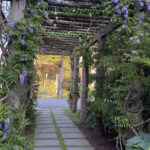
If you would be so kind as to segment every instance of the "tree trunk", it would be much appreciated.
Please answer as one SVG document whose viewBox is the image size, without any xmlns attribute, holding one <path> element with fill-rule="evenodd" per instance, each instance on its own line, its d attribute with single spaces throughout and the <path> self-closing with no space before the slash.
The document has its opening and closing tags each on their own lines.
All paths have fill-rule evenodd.
<svg viewBox="0 0 150 150">
<path fill-rule="evenodd" d="M 89 76 L 88 78 L 89 74 L 89 69 L 87 64 L 83 64 L 82 69 L 82 81 L 81 86 L 82 84 L 81 99 L 81 107 L 80 118 L 80 122 L 83 123 L 86 121 L 87 117 L 87 113 L 86 102 L 88 98 L 88 80 Z"/>
<path fill-rule="evenodd" d="M 79 95 L 78 92 L 78 80 L 79 68 L 78 67 L 79 63 L 79 59 L 75 57 L 74 57 L 73 61 L 74 59 L 74 64 L 73 79 L 73 93 L 72 108 L 72 113 L 76 113 L 77 109 L 77 104 Z"/>
<path fill-rule="evenodd" d="M 10 89 L 11 91 L 9 95 L 9 103 L 16 107 L 17 108 L 19 108 L 20 104 L 24 104 L 23 105 L 27 102 L 27 96 L 28 90 L 27 92 L 28 87 L 26 82 L 24 85 L 24 86 L 17 85 L 16 87 L 13 87 Z M 26 2 L 26 0 L 13 0 L 12 2 L 10 16 L 11 14 L 11 16 L 10 20 L 15 22 L 20 20 L 24 18 L 24 13 Z M 13 49 L 11 50 L 12 52 L 13 55 Z M 11 49 L 11 44 L 10 47 Z"/>
<path fill-rule="evenodd" d="M 24 12 L 26 5 L 26 0 L 12 0 L 11 11 L 10 15 L 11 13 L 11 21 L 14 21 L 15 22 L 24 18 Z"/>
<path fill-rule="evenodd" d="M 56 74 L 56 79 L 55 83 L 56 87 L 56 93 L 55 91 L 56 95 L 58 95 L 59 87 L 59 74 Z"/>
<path fill-rule="evenodd" d="M 60 73 L 59 86 L 59 98 L 62 99 L 63 97 L 63 88 L 64 74 L 64 63 L 63 65 L 64 56 L 61 57 L 61 62 Z"/>
</svg>

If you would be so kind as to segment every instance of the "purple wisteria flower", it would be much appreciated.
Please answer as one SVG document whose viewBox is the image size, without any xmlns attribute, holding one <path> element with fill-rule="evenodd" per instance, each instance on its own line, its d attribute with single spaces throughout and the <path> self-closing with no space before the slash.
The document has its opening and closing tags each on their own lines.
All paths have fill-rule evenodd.
<svg viewBox="0 0 150 150">
<path fill-rule="evenodd" d="M 3 127 L 3 123 L 0 123 L 0 131 Z"/>
<path fill-rule="evenodd" d="M 132 37 L 129 38 L 131 42 L 132 41 L 135 39 Z"/>
<path fill-rule="evenodd" d="M 45 13 L 45 18 L 47 18 L 48 20 L 49 15 L 47 11 Z"/>
<path fill-rule="evenodd" d="M 112 3 L 116 3 L 115 4 L 119 2 L 119 0 L 111 0 L 114 2 Z"/>
<path fill-rule="evenodd" d="M 132 20 L 132 22 L 134 25 L 136 21 L 134 20 Z"/>
<path fill-rule="evenodd" d="M 7 118 L 4 123 L 4 130 L 6 131 L 7 130 L 10 123 L 10 119 L 8 118 Z"/>
<path fill-rule="evenodd" d="M 118 14 L 121 15 L 121 11 L 119 11 Z"/>
<path fill-rule="evenodd" d="M 22 32 L 22 34 L 26 35 L 24 34 L 26 34 L 26 30 L 24 29 Z"/>
<path fill-rule="evenodd" d="M 126 25 L 122 25 L 122 29 L 125 30 L 126 29 Z"/>
<path fill-rule="evenodd" d="M 34 10 L 32 10 L 34 9 L 30 10 L 30 14 L 34 15 L 32 14 L 34 14 Z"/>
<path fill-rule="evenodd" d="M 127 20 L 124 20 L 123 23 L 126 24 L 127 24 Z"/>
<path fill-rule="evenodd" d="M 33 28 L 29 28 L 30 33 L 33 34 L 34 33 L 34 29 Z"/>
<path fill-rule="evenodd" d="M 8 134 L 4 133 L 3 138 L 5 141 L 7 139 L 7 135 Z"/>
<path fill-rule="evenodd" d="M 26 56 L 24 56 L 24 61 L 28 61 L 28 57 Z"/>
<path fill-rule="evenodd" d="M 15 23 L 13 22 L 10 23 L 10 27 L 12 30 L 15 26 Z"/>
<path fill-rule="evenodd" d="M 41 51 L 45 51 L 45 49 L 43 48 L 41 48 Z"/>
<path fill-rule="evenodd" d="M 42 26 L 41 25 L 37 26 L 41 29 L 42 29 Z"/>
<path fill-rule="evenodd" d="M 144 18 L 144 16 L 140 16 L 140 20 L 143 21 L 144 21 L 145 16 Z"/>
<path fill-rule="evenodd" d="M 18 40 L 21 40 L 23 38 L 20 36 L 18 36 Z"/>
<path fill-rule="evenodd" d="M 139 2 L 139 6 L 142 7 L 144 6 L 144 3 L 143 2 Z"/>
<path fill-rule="evenodd" d="M 11 40 L 11 38 L 8 34 L 7 38 L 7 42 L 10 42 Z"/>
<path fill-rule="evenodd" d="M 6 132 L 7 135 L 10 134 L 10 130 L 8 129 Z"/>
<path fill-rule="evenodd" d="M 23 59 L 24 57 L 24 55 L 22 54 L 20 54 L 20 58 Z"/>
<path fill-rule="evenodd" d="M 124 14 L 128 13 L 128 9 L 125 7 L 123 8 L 122 9 L 122 13 Z"/>
<path fill-rule="evenodd" d="M 23 47 L 26 43 L 24 40 L 21 40 L 21 44 Z"/>
<path fill-rule="evenodd" d="M 33 26 L 30 22 L 29 25 L 29 27 L 32 27 Z"/>
<path fill-rule="evenodd" d="M 122 7 L 122 13 L 124 16 L 124 18 L 127 18 L 128 16 L 128 10 L 125 6 L 123 9 Z"/>
<path fill-rule="evenodd" d="M 132 54 L 135 55 L 136 55 L 136 51 L 132 51 Z"/>
<path fill-rule="evenodd" d="M 118 3 L 115 8 L 116 10 L 120 8 L 120 4 Z"/>
<path fill-rule="evenodd" d="M 27 70 L 23 70 L 22 76 L 23 75 L 25 77 L 27 77 L 28 73 Z"/>
<path fill-rule="evenodd" d="M 139 45 L 141 42 L 139 39 L 135 41 L 138 43 Z"/>
<path fill-rule="evenodd" d="M 144 37 L 144 33 L 140 33 L 140 37 Z"/>
<path fill-rule="evenodd" d="M 41 4 L 45 3 L 44 2 L 44 0 L 40 0 Z"/>
<path fill-rule="evenodd" d="M 147 10 L 150 11 L 150 5 L 148 5 Z"/>
<path fill-rule="evenodd" d="M 149 6 L 149 0 L 145 0 L 147 6 L 148 4 Z"/>
<path fill-rule="evenodd" d="M 24 81 L 25 79 L 23 74 L 21 74 L 20 77 L 20 84 L 23 85 L 24 85 Z"/>
</svg>

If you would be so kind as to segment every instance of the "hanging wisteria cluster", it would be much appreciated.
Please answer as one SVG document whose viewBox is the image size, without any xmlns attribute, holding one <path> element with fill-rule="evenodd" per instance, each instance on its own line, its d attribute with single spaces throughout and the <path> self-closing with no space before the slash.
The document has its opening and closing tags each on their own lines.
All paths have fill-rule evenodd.
<svg viewBox="0 0 150 150">
<path fill-rule="evenodd" d="M 6 140 L 7 139 L 7 135 L 10 134 L 9 126 L 10 124 L 10 120 L 11 119 L 7 118 L 4 123 L 0 123 L 0 130 L 5 132 L 4 133 L 4 134 L 2 138 L 4 139 L 2 140 Z"/>
<path fill-rule="evenodd" d="M 130 2 L 125 2 L 124 4 L 128 7 L 124 7 L 124 6 L 121 5 L 121 1 L 119 0 L 112 0 L 112 1 L 115 6 L 115 14 L 117 14 L 121 17 L 123 18 L 122 30 L 124 30 L 122 31 L 126 30 L 127 26 L 125 25 L 127 24 L 130 17 L 129 13 L 129 9 L 129 5 L 127 5 L 125 4 L 127 4 Z M 136 3 L 138 7 L 139 5 L 139 10 L 142 9 L 148 12 L 150 12 L 150 1 L 148 0 L 135 0 L 134 2 L 136 6 Z M 145 33 L 143 32 L 141 33 L 140 34 L 140 35 L 133 37 L 131 37 L 129 38 L 130 42 L 134 42 L 134 40 L 136 44 L 140 44 L 141 43 L 141 39 L 145 36 Z M 136 22 L 137 20 L 138 23 L 142 23 L 144 21 L 145 17 L 144 15 L 141 15 L 136 21 L 133 18 L 132 23 L 134 25 L 136 25 Z M 132 52 L 133 55 L 136 55 L 136 51 L 134 49 Z"/>
<path fill-rule="evenodd" d="M 21 32 L 19 36 L 18 34 L 17 40 L 18 40 L 20 44 L 19 48 L 20 46 L 20 61 L 26 63 L 24 64 L 28 63 L 29 59 L 25 51 L 26 47 L 27 47 L 27 43 L 26 39 L 28 39 L 25 37 L 29 36 L 29 33 L 32 37 L 32 35 L 37 34 L 35 27 L 36 25 L 32 23 L 30 23 L 29 22 L 28 27 L 24 26 L 24 30 L 23 28 Z M 17 27 L 17 23 L 13 22 L 10 22 L 9 25 L 9 32 L 7 36 L 7 42 L 10 43 L 13 41 L 13 34 L 15 30 L 16 32 Z M 24 82 L 28 75 L 28 71 L 27 69 L 23 69 L 21 74 L 20 75 L 19 79 L 20 81 L 20 85 L 24 85 Z M 37 4 L 37 5 L 42 6 L 44 11 L 45 11 L 45 15 L 44 18 L 47 19 L 49 18 L 49 15 L 45 8 L 46 6 L 46 2 L 45 4 L 44 0 L 40 0 Z M 29 9 L 30 18 L 34 17 L 34 15 L 37 15 L 37 10 L 35 9 L 31 9 L 30 11 Z M 40 48 L 41 52 L 44 52 L 44 48 Z M 39 26 L 38 26 L 41 31 L 42 27 L 39 23 Z M 43 15 L 42 13 L 41 16 Z"/>
</svg>

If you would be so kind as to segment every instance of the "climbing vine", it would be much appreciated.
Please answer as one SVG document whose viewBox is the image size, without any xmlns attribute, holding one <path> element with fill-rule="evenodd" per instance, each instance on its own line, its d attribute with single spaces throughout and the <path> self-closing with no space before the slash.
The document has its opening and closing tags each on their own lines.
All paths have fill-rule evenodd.
<svg viewBox="0 0 150 150">
<path fill-rule="evenodd" d="M 85 61 L 91 62 L 89 59 L 92 56 L 91 61 L 94 60 L 89 66 L 103 69 L 105 72 L 102 77 L 98 78 L 92 74 L 91 77 L 94 81 L 100 82 L 103 86 L 103 89 L 95 89 L 92 93 L 92 97 L 95 96 L 95 101 L 89 101 L 88 105 L 88 120 L 93 128 L 94 122 L 92 119 L 94 115 L 100 117 L 103 123 L 103 127 L 108 131 L 114 132 L 118 133 L 117 139 L 117 148 L 122 150 L 122 143 L 125 143 L 127 139 L 135 135 L 138 135 L 138 131 L 141 130 L 148 131 L 148 121 L 150 116 L 149 113 L 149 100 L 150 96 L 149 85 L 149 80 L 150 68 L 149 64 L 150 60 L 149 45 L 150 42 L 149 33 L 150 28 L 149 23 L 150 3 L 148 0 L 144 1 L 126 0 L 106 0 L 101 3 L 100 8 L 102 12 L 106 17 L 110 17 L 110 29 L 113 29 L 113 32 L 109 33 L 105 39 L 104 47 L 100 50 L 104 52 L 97 56 L 97 53 L 95 53 L 95 49 L 92 50 L 92 55 L 89 53 L 90 57 L 86 57 Z M 79 49 L 80 56 L 88 56 L 87 51 L 82 51 L 82 49 Z"/>
<path fill-rule="evenodd" d="M 7 94 L 9 94 L 9 99 L 8 103 L 13 104 L 15 97 L 12 92 L 20 89 L 22 90 L 20 94 L 22 94 L 20 98 L 21 103 L 18 109 L 13 108 L 13 105 L 9 110 L 5 104 L 0 103 L 0 113 L 2 113 L 0 120 L 0 149 L 16 149 L 20 150 L 25 149 L 31 149 L 31 145 L 24 140 L 26 139 L 22 137 L 21 134 L 22 131 L 25 127 L 27 125 L 22 111 L 27 108 L 27 115 L 33 117 L 34 113 L 33 112 L 34 102 L 36 98 L 37 93 L 32 86 L 36 81 L 36 72 L 34 68 L 34 60 L 36 59 L 36 55 L 45 52 L 41 45 L 43 44 L 43 40 L 42 36 L 43 36 L 46 30 L 42 28 L 42 24 L 48 22 L 47 3 L 43 1 L 38 2 L 34 3 L 31 1 L 28 5 L 25 11 L 25 19 L 15 22 L 9 22 L 7 26 L 2 31 L 8 47 L 2 55 L 4 57 L 1 63 L 0 80 L 1 86 L 0 91 L 0 97 L 4 97 Z M 10 115 L 13 114 L 13 117 Z"/>
</svg>

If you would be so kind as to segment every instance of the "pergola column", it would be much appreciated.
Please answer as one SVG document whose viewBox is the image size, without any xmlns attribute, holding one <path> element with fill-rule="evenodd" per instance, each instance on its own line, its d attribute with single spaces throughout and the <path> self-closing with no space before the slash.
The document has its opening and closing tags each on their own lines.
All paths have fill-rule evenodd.
<svg viewBox="0 0 150 150">
<path fill-rule="evenodd" d="M 88 98 L 88 87 L 89 73 L 89 69 L 87 64 L 83 64 L 82 69 L 82 77 L 81 81 L 82 79 L 81 84 L 81 105 L 80 118 L 80 122 L 84 123 L 86 121 L 87 117 L 87 111 L 86 102 Z"/>
<path fill-rule="evenodd" d="M 78 58 L 74 56 L 73 61 L 73 73 L 72 71 L 73 75 L 73 81 L 72 82 L 73 84 L 72 91 L 73 89 L 72 94 L 72 108 L 71 108 L 73 113 L 75 113 L 77 110 L 77 105 L 79 94 L 78 89 L 79 75 L 79 58 Z"/>
<path fill-rule="evenodd" d="M 104 88 L 102 79 L 104 78 L 105 74 L 105 68 L 103 66 L 97 67 L 96 70 L 96 80 L 97 78 L 95 87 L 96 91 L 96 95 L 95 99 L 98 100 L 102 98 L 103 98 L 103 90 Z M 101 35 L 101 30 L 99 30 L 98 39 L 98 45 L 97 56 L 98 54 L 97 64 L 99 64 L 100 57 L 103 55 L 104 51 L 103 52 L 105 38 L 102 38 Z M 95 115 L 94 122 L 94 133 L 99 136 L 101 136 L 102 132 L 102 125 L 101 118 L 96 116 Z"/>
</svg>

